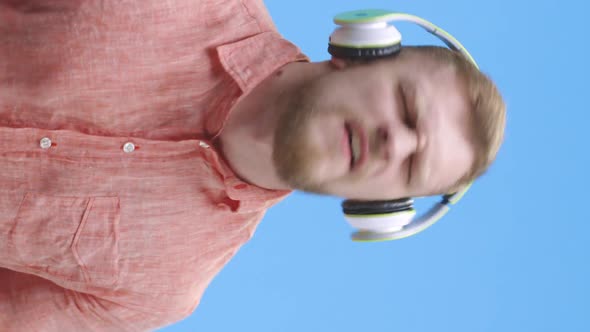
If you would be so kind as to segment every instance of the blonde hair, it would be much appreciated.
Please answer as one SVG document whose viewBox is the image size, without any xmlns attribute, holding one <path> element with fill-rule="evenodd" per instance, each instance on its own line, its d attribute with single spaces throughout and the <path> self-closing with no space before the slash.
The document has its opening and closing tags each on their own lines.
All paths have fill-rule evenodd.
<svg viewBox="0 0 590 332">
<path fill-rule="evenodd" d="M 471 108 L 471 134 L 475 150 L 475 159 L 469 171 L 448 189 L 452 192 L 459 190 L 472 182 L 486 172 L 495 159 L 503 141 L 506 122 L 506 108 L 505 103 L 498 89 L 489 77 L 478 69 L 473 63 L 460 53 L 443 47 L 431 46 L 413 46 L 404 48 L 414 50 L 423 54 L 444 65 L 452 65 L 465 85 L 468 101 Z"/>
</svg>

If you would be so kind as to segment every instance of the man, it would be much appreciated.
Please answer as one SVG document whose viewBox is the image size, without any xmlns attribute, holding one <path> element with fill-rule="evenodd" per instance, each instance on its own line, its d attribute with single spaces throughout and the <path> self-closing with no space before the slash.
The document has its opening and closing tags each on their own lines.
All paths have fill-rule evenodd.
<svg viewBox="0 0 590 332">
<path fill-rule="evenodd" d="M 500 144 L 505 110 L 493 83 L 454 53 L 434 48 L 407 48 L 394 58 L 367 64 L 352 64 L 340 59 L 312 64 L 295 46 L 280 37 L 261 1 L 84 1 L 4 1 L 0 3 L 0 331 L 145 331 L 171 324 L 189 315 L 196 308 L 209 282 L 251 236 L 266 210 L 295 189 L 361 199 L 377 199 L 439 193 L 457 188 L 481 174 L 494 158 Z"/>
</svg>

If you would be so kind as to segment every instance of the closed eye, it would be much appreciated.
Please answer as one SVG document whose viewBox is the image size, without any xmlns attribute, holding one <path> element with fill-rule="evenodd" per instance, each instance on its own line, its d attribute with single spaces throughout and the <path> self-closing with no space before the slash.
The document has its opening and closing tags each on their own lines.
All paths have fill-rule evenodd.
<svg viewBox="0 0 590 332">
<path fill-rule="evenodd" d="M 407 97 L 406 95 L 407 93 L 402 85 L 400 83 L 399 88 L 399 93 L 401 97 L 402 104 L 403 110 L 404 123 L 407 127 L 411 129 L 415 129 L 415 119 L 413 119 L 412 114 L 412 109 L 411 111 L 410 106 L 408 103 Z"/>
<path fill-rule="evenodd" d="M 412 130 L 415 130 L 416 125 L 411 113 L 412 111 L 408 105 L 408 101 L 406 97 L 406 91 L 401 83 L 399 86 L 399 93 L 401 97 L 402 104 L 403 110 L 402 110 L 404 118 L 404 123 L 406 127 Z M 408 187 L 411 183 L 412 177 L 412 172 L 415 156 L 417 152 L 416 151 L 408 155 L 406 162 L 407 166 L 407 183 Z"/>
</svg>

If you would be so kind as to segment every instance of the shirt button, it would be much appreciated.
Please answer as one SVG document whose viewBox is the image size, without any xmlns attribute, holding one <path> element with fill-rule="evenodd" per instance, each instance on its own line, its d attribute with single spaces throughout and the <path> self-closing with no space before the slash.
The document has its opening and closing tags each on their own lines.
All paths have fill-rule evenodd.
<svg viewBox="0 0 590 332">
<path fill-rule="evenodd" d="M 45 137 L 40 140 L 40 147 L 43 149 L 47 149 L 51 147 L 52 143 L 51 139 Z"/>
<path fill-rule="evenodd" d="M 209 148 L 210 146 L 206 143 L 202 141 L 199 141 L 199 146 L 205 148 Z"/>
<path fill-rule="evenodd" d="M 124 152 L 129 153 L 133 152 L 135 150 L 135 146 L 132 142 L 128 142 L 124 144 L 123 149 Z"/>
</svg>

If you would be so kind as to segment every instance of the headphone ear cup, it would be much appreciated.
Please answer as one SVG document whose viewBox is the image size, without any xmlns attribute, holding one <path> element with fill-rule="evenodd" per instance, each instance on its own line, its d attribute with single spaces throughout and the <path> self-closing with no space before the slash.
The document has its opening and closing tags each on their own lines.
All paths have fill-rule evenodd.
<svg viewBox="0 0 590 332">
<path fill-rule="evenodd" d="M 413 200 L 409 198 L 383 201 L 364 201 L 348 200 L 343 202 L 342 206 L 345 218 L 350 225 L 362 233 L 383 233 L 400 231 L 404 227 L 412 222 L 416 212 L 413 208 Z"/>
<path fill-rule="evenodd" d="M 344 13 L 335 17 L 335 22 L 340 26 L 330 35 L 328 51 L 333 57 L 350 60 L 371 60 L 391 56 L 396 54 L 401 50 L 402 37 L 400 32 L 392 25 L 387 23 L 386 19 L 392 12 L 373 10 L 363 10 L 348 13 Z"/>
<path fill-rule="evenodd" d="M 362 215 L 385 214 L 396 213 L 400 212 L 413 211 L 413 198 L 403 198 L 401 199 L 392 200 L 374 201 L 346 200 L 342 203 L 343 214 L 347 215 Z"/>
</svg>

